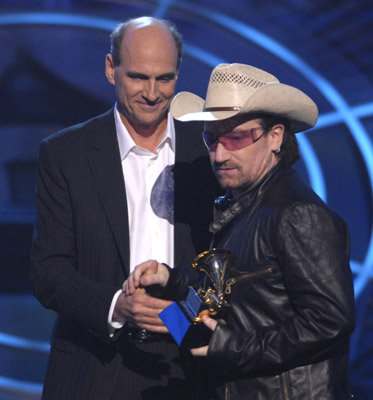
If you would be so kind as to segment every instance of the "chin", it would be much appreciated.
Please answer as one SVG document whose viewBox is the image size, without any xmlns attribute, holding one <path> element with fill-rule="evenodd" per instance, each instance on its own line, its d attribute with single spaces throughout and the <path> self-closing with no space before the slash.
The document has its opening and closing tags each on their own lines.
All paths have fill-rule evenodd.
<svg viewBox="0 0 373 400">
<path fill-rule="evenodd" d="M 141 121 L 142 125 L 147 126 L 153 126 L 158 124 L 166 118 L 166 114 L 162 114 L 158 116 L 154 116 L 153 118 L 146 119 L 142 119 Z"/>
<path fill-rule="evenodd" d="M 230 184 L 229 182 L 224 182 L 226 181 L 219 180 L 219 183 L 222 188 L 226 190 L 230 189 L 234 190 L 235 189 L 235 185 Z"/>
<path fill-rule="evenodd" d="M 219 180 L 219 183 L 221 187 L 225 190 L 230 190 L 234 191 L 238 193 L 245 191 L 250 187 L 250 184 L 248 183 L 243 183 L 245 184 L 240 183 L 236 183 L 228 182 L 223 180 Z"/>
</svg>

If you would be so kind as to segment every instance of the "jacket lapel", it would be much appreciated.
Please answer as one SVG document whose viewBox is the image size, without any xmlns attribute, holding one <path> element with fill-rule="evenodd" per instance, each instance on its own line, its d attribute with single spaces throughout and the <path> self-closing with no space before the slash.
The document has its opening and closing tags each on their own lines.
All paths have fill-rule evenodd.
<svg viewBox="0 0 373 400">
<path fill-rule="evenodd" d="M 127 202 L 123 174 L 116 132 L 113 110 L 111 110 L 102 117 L 98 122 L 97 127 L 92 135 L 88 150 L 88 161 L 97 186 L 98 194 L 108 221 L 111 227 L 116 244 L 126 273 L 129 274 L 129 236 L 128 221 Z"/>
</svg>

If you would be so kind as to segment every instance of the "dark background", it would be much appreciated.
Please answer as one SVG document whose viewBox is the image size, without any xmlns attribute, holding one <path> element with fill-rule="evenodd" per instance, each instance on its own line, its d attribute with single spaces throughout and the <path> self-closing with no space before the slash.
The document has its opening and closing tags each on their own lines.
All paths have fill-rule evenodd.
<svg viewBox="0 0 373 400">
<path fill-rule="evenodd" d="M 186 45 L 176 91 L 188 90 L 204 97 L 210 73 L 214 66 L 222 62 L 239 62 L 265 69 L 278 77 L 281 82 L 296 86 L 312 97 L 319 106 L 320 116 L 318 124 L 312 131 L 298 135 L 303 160 L 296 166 L 324 200 L 346 220 L 351 230 L 351 265 L 354 275 L 357 316 L 357 323 L 351 344 L 351 383 L 357 399 L 371 399 L 373 387 L 373 235 L 372 231 L 373 147 L 373 1 L 294 0 L 246 1 L 241 0 L 145 1 L 2 0 L 0 6 L 0 306 L 0 399 L 39 399 L 49 347 L 48 339 L 54 318 L 53 312 L 44 310 L 32 296 L 28 281 L 29 255 L 35 211 L 33 203 L 36 161 L 39 143 L 42 138 L 59 129 L 85 120 L 109 109 L 114 101 L 114 92 L 104 76 L 104 58 L 109 49 L 109 33 L 118 22 L 134 16 L 151 15 L 172 20 L 183 34 Z"/>
</svg>

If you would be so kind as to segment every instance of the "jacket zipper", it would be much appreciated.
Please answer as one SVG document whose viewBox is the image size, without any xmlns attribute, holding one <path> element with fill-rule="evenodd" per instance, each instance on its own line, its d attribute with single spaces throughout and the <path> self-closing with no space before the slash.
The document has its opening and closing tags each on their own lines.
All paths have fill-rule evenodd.
<svg viewBox="0 0 373 400">
<path fill-rule="evenodd" d="M 269 268 L 251 273 L 244 274 L 240 276 L 231 278 L 227 280 L 226 285 L 225 294 L 227 294 L 227 295 L 231 293 L 231 286 L 239 281 L 246 279 L 252 278 L 272 272 L 272 267 L 267 267 Z"/>
<path fill-rule="evenodd" d="M 246 279 L 252 278 L 263 275 L 269 273 L 273 271 L 272 267 L 267 267 L 265 269 L 251 273 L 247 273 L 240 276 L 231 278 L 228 281 L 227 279 L 225 293 L 227 295 L 231 293 L 231 286 L 239 281 Z M 224 399 L 226 400 L 230 400 L 228 383 L 226 381 L 225 386 L 225 392 Z M 288 394 L 287 381 L 283 383 L 286 383 L 285 396 L 285 400 L 290 400 L 290 398 Z M 286 381 L 286 377 L 285 376 L 285 381 Z"/>
<path fill-rule="evenodd" d="M 291 400 L 290 398 L 290 394 L 288 384 L 286 373 L 285 372 L 281 374 L 282 383 L 283 383 L 284 396 L 285 400 Z"/>
</svg>

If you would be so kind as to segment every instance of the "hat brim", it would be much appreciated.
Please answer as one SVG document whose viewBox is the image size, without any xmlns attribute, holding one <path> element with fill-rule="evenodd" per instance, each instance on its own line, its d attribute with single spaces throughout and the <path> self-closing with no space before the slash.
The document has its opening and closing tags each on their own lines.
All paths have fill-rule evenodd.
<svg viewBox="0 0 373 400">
<path fill-rule="evenodd" d="M 316 104 L 303 92 L 293 87 L 279 83 L 265 86 L 256 91 L 239 110 L 225 111 L 204 111 L 205 101 L 197 95 L 187 92 L 181 92 L 176 95 L 172 101 L 170 111 L 172 116 L 176 119 L 182 121 L 214 121 L 226 119 L 243 113 L 254 114 L 266 114 L 277 115 L 289 120 L 294 133 L 309 129 L 315 125 L 318 117 L 318 110 Z"/>
</svg>

